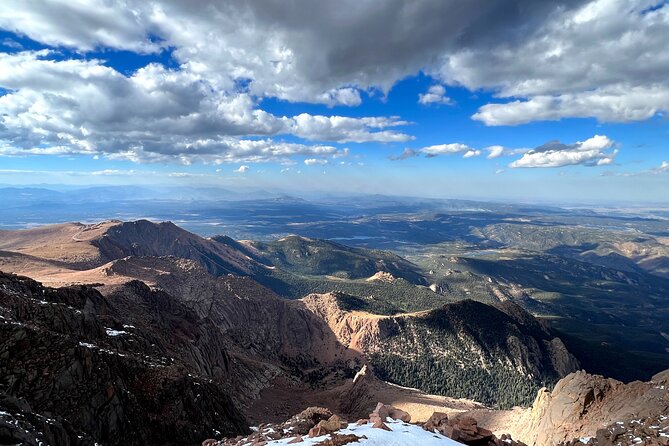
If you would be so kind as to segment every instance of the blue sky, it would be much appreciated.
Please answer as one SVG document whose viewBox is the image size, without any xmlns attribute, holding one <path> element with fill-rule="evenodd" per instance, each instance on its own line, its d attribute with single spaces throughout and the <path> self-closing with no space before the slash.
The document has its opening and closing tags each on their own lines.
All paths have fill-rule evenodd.
<svg viewBox="0 0 669 446">
<path fill-rule="evenodd" d="M 473 3 L 455 11 L 448 2 L 361 2 L 357 8 L 334 8 L 330 5 L 268 3 L 261 11 L 244 2 L 203 0 L 197 12 L 177 1 L 129 2 L 131 9 L 112 2 L 5 1 L 0 8 L 0 184 L 173 184 L 231 187 L 253 187 L 286 191 L 362 192 L 479 199 L 574 202 L 669 202 L 669 168 L 667 110 L 669 106 L 669 52 L 665 43 L 669 30 L 669 12 L 662 2 L 604 0 L 556 2 L 548 6 L 522 1 Z"/>
</svg>

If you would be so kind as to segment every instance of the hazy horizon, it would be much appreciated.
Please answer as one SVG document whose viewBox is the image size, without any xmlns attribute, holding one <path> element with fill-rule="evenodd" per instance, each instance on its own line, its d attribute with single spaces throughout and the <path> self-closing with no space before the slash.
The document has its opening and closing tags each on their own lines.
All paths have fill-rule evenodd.
<svg viewBox="0 0 669 446">
<path fill-rule="evenodd" d="M 234 200 L 259 200 L 258 193 L 266 193 L 268 198 L 284 196 L 313 201 L 342 198 L 367 198 L 378 196 L 387 198 L 436 200 L 440 201 L 459 200 L 476 202 L 521 205 L 553 206 L 567 208 L 573 208 L 596 206 L 600 208 L 646 208 L 669 209 L 669 203 L 661 200 L 643 200 L 590 199 L 567 198 L 560 196 L 538 198 L 503 196 L 463 195 L 414 194 L 401 191 L 395 192 L 381 191 L 375 192 L 317 189 L 308 191 L 292 188 L 252 186 L 252 185 L 241 187 L 230 185 L 207 185 L 129 184 L 78 184 L 34 183 L 18 184 L 0 183 L 0 189 L 42 189 L 65 193 L 88 189 L 101 188 L 110 190 L 126 188 L 137 188 L 148 192 L 153 191 L 158 194 L 154 197 L 159 199 L 159 194 L 179 189 L 185 193 L 189 190 L 218 192 L 232 192 L 236 197 L 214 195 L 198 198 L 205 201 Z M 188 200 L 193 198 L 172 198 L 176 201 Z"/>
</svg>

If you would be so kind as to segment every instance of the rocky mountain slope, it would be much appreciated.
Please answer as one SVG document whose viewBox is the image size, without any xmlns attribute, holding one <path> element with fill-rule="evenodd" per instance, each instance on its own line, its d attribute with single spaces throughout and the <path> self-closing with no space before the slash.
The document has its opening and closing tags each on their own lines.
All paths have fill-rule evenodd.
<svg viewBox="0 0 669 446">
<path fill-rule="evenodd" d="M 2 364 L 3 385 L 0 393 L 21 403 L 4 405 L 2 410 L 15 418 L 27 411 L 35 418 L 45 413 L 58 414 L 60 422 L 77 427 L 68 442 L 80 435 L 110 444 L 157 444 L 183 444 L 207 437 L 245 431 L 247 424 L 240 413 L 251 413 L 255 419 L 262 419 L 264 412 L 252 406 L 256 400 L 273 401 L 263 397 L 273 388 L 283 389 L 286 382 L 295 384 L 304 394 L 305 405 L 325 392 L 333 408 L 340 406 L 338 383 L 355 372 L 363 360 L 358 352 L 350 352 L 340 344 L 327 325 L 299 302 L 282 299 L 250 279 L 231 276 L 216 279 L 195 262 L 176 258 L 131 258 L 113 262 L 95 270 L 99 275 L 89 277 L 100 282 L 112 277 L 112 284 L 93 289 L 89 287 L 49 289 L 27 279 L 4 275 L 0 296 L 2 356 L 10 359 Z M 383 393 L 387 385 L 378 381 L 372 394 Z M 172 423 L 184 432 L 178 435 L 162 423 Z M 154 289 L 133 278 L 130 271 L 143 277 Z M 58 391 L 42 390 L 54 385 Z M 393 392 L 402 397 L 404 390 Z"/>
<path fill-rule="evenodd" d="M 129 256 L 166 256 L 170 255 L 197 261 L 214 275 L 233 274 L 248 275 L 264 267 L 241 252 L 224 244 L 200 237 L 182 229 L 170 222 L 155 223 L 143 220 L 128 222 L 110 221 L 89 225 L 74 223 L 52 225 L 25 230 L 7 231 L 0 231 L 0 250 L 17 253 L 51 262 L 53 266 L 67 267 L 73 270 L 82 270 L 98 267 L 108 262 Z"/>
<path fill-rule="evenodd" d="M 244 415 L 258 410 L 257 400 L 272 404 L 272 388 L 284 388 L 286 381 L 302 392 L 305 404 L 323 397 L 337 411 L 354 395 L 359 404 L 348 408 L 347 415 L 367 411 L 374 402 L 370 395 L 383 394 L 389 385 L 381 382 L 352 393 L 340 384 L 351 378 L 363 363 L 375 364 L 373 355 L 392 343 L 411 345 L 421 351 L 430 351 L 432 338 L 417 339 L 413 330 L 401 330 L 387 335 L 386 323 L 398 324 L 396 319 L 323 306 L 324 302 L 333 302 L 333 296 L 313 296 L 297 301 L 284 300 L 249 278 L 230 276 L 215 278 L 196 262 L 172 257 L 127 257 L 88 271 L 88 278 L 102 284 L 110 278 L 109 284 L 97 288 L 81 287 L 48 289 L 30 280 L 2 275 L 2 351 L 8 361 L 2 363 L 2 394 L 24 400 L 35 414 L 57 414 L 86 437 L 114 445 L 114 441 L 176 443 L 193 441 L 219 433 L 242 432 L 245 428 Z M 533 340 L 521 336 L 514 345 L 520 352 L 534 352 Z M 453 357 L 464 344 L 443 345 L 441 354 Z M 531 365 L 521 355 L 515 360 L 524 367 L 539 366 L 538 373 L 549 373 L 542 363 Z M 465 344 L 480 351 L 493 351 L 496 347 L 486 344 Z M 396 389 L 395 394 L 401 399 L 415 391 Z M 348 332 L 332 321 L 347 320 Z M 484 381 L 472 381 L 466 389 L 481 385 Z M 137 280 L 141 276 L 151 287 Z M 181 433 L 173 432 L 178 425 Z"/>
<path fill-rule="evenodd" d="M 669 365 L 669 343 L 666 335 L 669 331 L 669 301 L 665 298 L 669 292 L 669 280 L 643 272 L 628 272 L 556 255 L 509 248 L 508 249 L 472 250 L 462 255 L 448 255 L 429 250 L 425 255 L 409 257 L 416 263 L 435 273 L 429 277 L 438 285 L 438 291 L 453 295 L 451 290 L 466 290 L 468 296 L 485 302 L 495 298 L 512 300 L 551 324 L 557 330 L 568 335 L 562 337 L 572 353 L 578 356 L 584 368 L 594 373 L 610 376 L 623 381 L 646 380 Z"/>
<path fill-rule="evenodd" d="M 31 280 L 0 274 L 0 406 L 0 439 L 4 420 L 11 425 L 25 425 L 24 435 L 43 432 L 43 441 L 59 444 L 90 444 L 91 440 L 112 444 L 191 444 L 207 439 L 244 433 L 250 423 L 282 420 L 308 406 L 320 405 L 351 419 L 367 414 L 380 399 L 406 409 L 411 407 L 423 421 L 435 410 L 451 413 L 482 408 L 471 399 L 495 408 L 530 404 L 541 386 L 550 385 L 581 366 L 554 330 L 514 303 L 532 299 L 512 286 L 468 272 L 460 285 L 441 277 L 439 287 L 453 286 L 449 294 L 411 282 L 415 265 L 383 252 L 351 249 L 332 243 L 300 238 L 271 244 L 204 239 L 168 223 L 132 222 L 108 222 L 97 225 L 61 225 L 24 231 L 0 232 L 0 270 L 21 272 L 57 285 L 75 283 L 92 285 L 48 289 Z M 269 288 L 282 278 L 299 281 L 321 281 L 318 286 L 341 284 L 340 291 L 310 294 L 300 299 L 285 299 Z M 557 433 L 558 427 L 541 424 L 523 410 L 523 426 Z M 488 290 L 484 302 L 465 299 L 473 281 Z M 367 380 L 351 382 L 361 367 L 367 374 Z M 545 441 L 518 430 L 531 444 Z M 322 270 L 332 254 L 338 259 L 328 271 Z M 569 441 L 580 431 L 570 430 L 559 441 Z M 428 310 L 407 311 L 407 302 Z M 340 273 L 348 267 L 357 268 L 346 276 Z M 42 417 L 54 420 L 46 429 Z"/>
<path fill-rule="evenodd" d="M 510 302 L 500 303 L 498 308 L 472 301 L 449 304 L 440 309 L 390 317 L 367 312 L 368 301 L 340 293 L 315 294 L 297 301 L 286 301 L 250 279 L 229 276 L 216 279 L 195 262 L 169 257 L 130 257 L 112 262 L 98 270 L 102 275 L 88 277 L 91 281 L 104 283 L 110 277 L 115 283 L 123 276 L 125 280 L 140 279 L 177 297 L 201 316 L 212 320 L 231 341 L 228 351 L 237 352 L 240 358 L 258 356 L 279 366 L 296 368 L 301 376 L 323 375 L 326 370 L 339 370 L 344 376 L 353 372 L 362 364 L 371 360 L 377 373 L 390 381 L 438 394 L 476 399 L 491 404 L 529 403 L 535 391 L 541 384 L 554 381 L 577 368 L 578 361 L 568 353 L 558 337 L 519 307 Z M 453 372 L 475 374 L 469 379 L 449 386 L 444 382 L 432 382 L 425 361 L 437 358 L 436 365 L 445 374 Z M 503 401 L 522 387 L 528 388 L 519 401 Z M 488 394 L 476 394 L 478 388 L 491 388 Z M 413 350 L 412 355 L 403 357 L 404 350 Z M 388 347 L 398 353 L 387 356 Z"/>
<path fill-rule="evenodd" d="M 381 316 L 359 311 L 345 311 L 346 306 L 351 309 L 352 302 L 362 307 L 361 301 L 350 296 L 328 294 L 308 296 L 302 300 L 308 308 L 327 322 L 342 344 L 353 350 L 364 352 L 377 375 L 384 379 L 409 387 L 416 387 L 427 392 L 474 399 L 487 404 L 509 407 L 518 404 L 528 404 L 540 383 L 549 383 L 579 368 L 579 362 L 567 350 L 563 343 L 551 330 L 515 304 L 507 301 L 496 307 L 469 300 L 448 304 L 438 309 L 394 316 Z"/>
<path fill-rule="evenodd" d="M 531 446 L 546 446 L 577 442 L 599 444 L 625 444 L 623 436 L 628 433 L 635 433 L 629 443 L 642 444 L 669 444 L 669 428 L 662 431 L 657 427 L 652 431 L 644 432 L 642 420 L 667 421 L 669 413 L 669 369 L 647 382 L 636 381 L 626 384 L 616 380 L 580 371 L 569 375 L 559 381 L 551 392 L 544 388 L 539 391 L 531 408 L 524 409 L 518 408 L 508 411 L 475 410 L 467 413 L 477 419 L 484 426 L 494 431 L 511 433 L 513 437 Z M 652 423 L 646 427 L 659 425 Z"/>
<path fill-rule="evenodd" d="M 556 228 L 549 225 L 510 223 L 500 223 L 480 228 L 477 232 L 482 237 L 509 246 L 513 246 L 534 251 L 543 251 L 557 253 L 583 261 L 631 272 L 645 271 L 669 279 L 669 245 L 666 238 L 642 234 L 637 231 L 621 228 L 604 232 L 599 229 L 586 226 L 562 227 Z"/>
<path fill-rule="evenodd" d="M 4 402 L 3 412 L 16 416 L 27 413 L 32 418 L 53 418 L 62 425 L 74 427 L 50 434 L 58 437 L 41 439 L 47 444 L 92 444 L 92 440 L 106 444 L 189 444 L 215 433 L 214 429 L 231 434 L 247 431 L 247 423 L 232 402 L 229 391 L 223 383 L 230 372 L 229 359 L 216 328 L 166 293 L 151 290 L 141 282 L 131 282 L 117 288 L 106 297 L 88 286 L 58 289 L 46 288 L 29 279 L 0 274 L 0 393 Z"/>
<path fill-rule="evenodd" d="M 323 276 L 327 275 L 350 279 L 368 278 L 379 272 L 385 272 L 396 278 L 402 278 L 414 284 L 428 284 L 418 267 L 410 262 L 388 251 L 366 249 L 350 247 L 330 241 L 292 235 L 274 241 L 266 242 L 245 241 L 238 244 L 247 248 L 250 254 L 256 258 L 283 270 L 302 275 Z M 213 237 L 218 241 L 231 240 L 224 237 Z"/>
<path fill-rule="evenodd" d="M 624 423 L 634 419 L 645 418 L 669 413 L 669 379 L 666 375 L 658 377 L 649 382 L 632 382 L 627 384 L 597 375 L 590 375 L 584 372 L 579 372 L 571 375 L 560 381 L 551 392 L 547 390 L 540 391 L 531 409 L 524 417 L 524 426 L 519 431 L 519 435 L 528 440 L 528 444 L 545 445 L 566 441 L 574 438 L 595 437 L 599 429 L 618 422 Z"/>
<path fill-rule="evenodd" d="M 92 242 L 100 251 L 103 257 L 109 260 L 117 259 L 129 256 L 172 256 L 194 260 L 201 264 L 213 275 L 233 274 L 248 275 L 263 267 L 238 250 L 205 238 L 196 235 L 182 229 L 170 222 L 153 223 L 146 220 L 139 220 L 132 222 L 126 222 L 110 227 L 106 233 Z"/>
<path fill-rule="evenodd" d="M 186 303 L 202 317 L 214 317 L 216 323 L 230 332 L 236 329 L 230 321 L 238 321 L 242 329 L 253 323 L 252 317 L 270 308 L 268 314 L 283 314 L 290 305 L 253 281 L 244 282 L 246 289 L 237 293 L 246 299 L 244 311 L 230 305 L 230 283 L 224 285 L 208 274 L 219 276 L 226 271 L 250 276 L 271 286 L 272 273 L 293 274 L 280 268 L 285 267 L 301 273 L 323 274 L 326 267 L 331 274 L 351 269 L 347 274 L 355 279 L 339 281 L 342 289 L 357 294 L 346 299 L 343 309 L 389 314 L 404 312 L 402 296 L 394 296 L 398 291 L 416 301 L 424 300 L 427 308 L 437 308 L 459 299 L 441 295 L 426 287 L 417 286 L 402 277 L 419 282 L 424 280 L 415 265 L 387 252 L 350 248 L 334 243 L 291 236 L 272 243 L 237 242 L 225 238 L 205 239 L 185 231 L 170 223 L 154 223 L 141 220 L 134 222 L 106 222 L 96 225 L 68 224 L 21 231 L 7 231 L 0 233 L 0 247 L 12 251 L 2 257 L 3 269 L 49 279 L 50 283 L 86 283 L 119 284 L 136 279 L 166 291 L 176 298 Z M 26 256 L 42 262 L 37 275 L 25 269 Z M 544 366 L 532 358 L 534 365 L 518 369 L 536 376 Z M 281 339 L 289 329 L 283 327 L 283 334 L 261 335 L 259 339 Z M 54 269 L 47 274 L 43 268 L 50 261 Z M 555 367 L 549 363 L 546 374 L 552 376 Z M 268 326 L 281 326 L 268 316 Z M 479 309 L 462 307 L 462 314 Z M 313 358 L 320 354 L 312 351 L 304 355 Z M 431 320 L 427 315 L 410 320 Z M 311 320 L 301 325 L 315 326 L 315 321 Z M 345 295 L 338 292 L 340 304 Z M 236 287 L 243 283 L 235 279 Z M 294 314 L 300 309 L 290 308 Z M 491 308 L 481 304 L 483 309 Z"/>
</svg>

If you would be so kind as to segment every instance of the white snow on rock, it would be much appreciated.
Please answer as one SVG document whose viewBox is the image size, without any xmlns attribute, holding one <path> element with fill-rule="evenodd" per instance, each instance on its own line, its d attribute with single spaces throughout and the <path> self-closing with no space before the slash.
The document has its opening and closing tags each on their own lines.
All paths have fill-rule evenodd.
<svg viewBox="0 0 669 446">
<path fill-rule="evenodd" d="M 127 332 L 122 330 L 115 330 L 110 328 L 106 328 L 106 332 L 107 336 L 113 336 L 111 337 L 127 334 Z"/>
<path fill-rule="evenodd" d="M 354 434 L 360 437 L 365 436 L 356 442 L 351 444 L 361 444 L 369 446 L 410 446 L 414 445 L 427 446 L 462 446 L 462 444 L 448 438 L 438 433 L 434 433 L 427 431 L 416 425 L 405 423 L 399 420 L 388 419 L 385 424 L 393 431 L 388 431 L 381 429 L 372 427 L 372 422 L 359 426 L 354 423 L 350 423 L 347 428 L 339 430 L 337 434 Z M 318 437 L 310 438 L 303 436 L 304 442 L 298 443 L 301 446 L 310 446 L 315 445 L 329 438 L 330 434 Z M 294 437 L 290 437 L 279 440 L 275 440 L 267 443 L 267 445 L 284 445 L 289 443 Z"/>
</svg>

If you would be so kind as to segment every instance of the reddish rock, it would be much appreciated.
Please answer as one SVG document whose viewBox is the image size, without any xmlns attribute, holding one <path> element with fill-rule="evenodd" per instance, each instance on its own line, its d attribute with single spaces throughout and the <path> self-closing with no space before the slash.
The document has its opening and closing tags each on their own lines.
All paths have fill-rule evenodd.
<svg viewBox="0 0 669 446">
<path fill-rule="evenodd" d="M 318 407 L 309 407 L 300 413 L 294 416 L 282 424 L 280 430 L 289 430 L 294 434 L 305 435 L 319 422 L 323 420 L 327 420 L 331 418 L 333 414 L 329 409 Z"/>
<path fill-rule="evenodd" d="M 460 431 L 455 427 L 451 425 L 447 425 L 445 426 L 444 426 L 439 430 L 443 435 L 452 439 L 460 438 Z"/>
<path fill-rule="evenodd" d="M 333 415 L 327 420 L 323 420 L 319 421 L 317 425 L 309 431 L 309 436 L 311 437 L 323 435 L 335 432 L 343 428 L 347 427 L 348 424 L 344 421 L 337 415 Z M 313 431 L 315 435 L 312 435 L 312 431 Z"/>
<path fill-rule="evenodd" d="M 324 427 L 320 426 L 320 422 L 319 425 L 316 426 L 310 429 L 308 435 L 311 438 L 327 435 L 329 433 Z"/>
<path fill-rule="evenodd" d="M 388 431 L 392 431 L 384 422 L 378 421 L 374 423 L 372 427 L 374 428 L 381 429 Z"/>
<path fill-rule="evenodd" d="M 451 419 L 448 418 L 447 414 L 439 412 L 435 412 L 422 427 L 430 432 L 438 432 L 445 436 L 454 440 L 471 446 L 496 445 L 500 443 L 489 430 L 478 427 L 477 422 L 474 418 L 467 416 L 462 416 Z"/>
<path fill-rule="evenodd" d="M 294 444 L 304 442 L 304 440 L 302 436 L 298 436 L 296 437 L 287 443 L 288 444 Z"/>
<path fill-rule="evenodd" d="M 333 415 L 326 421 L 320 421 L 319 423 L 330 432 L 334 432 L 340 429 L 347 427 L 348 423 L 340 418 L 338 415 Z"/>
<path fill-rule="evenodd" d="M 392 406 L 389 406 L 389 414 L 390 418 L 403 421 L 403 422 L 408 423 L 412 420 L 410 414 L 400 409 L 398 409 Z"/>
<path fill-rule="evenodd" d="M 368 419 L 359 419 L 356 423 L 357 426 L 363 425 L 369 423 L 370 420 Z"/>
<path fill-rule="evenodd" d="M 624 422 L 615 422 L 607 427 L 598 429 L 595 436 L 589 439 L 586 446 L 610 446 L 614 445 L 627 446 L 669 446 L 669 417 L 665 414 L 651 417 L 635 419 Z M 577 438 L 572 440 L 559 443 L 559 446 L 584 446 L 580 438 Z"/>
<path fill-rule="evenodd" d="M 384 405 L 383 403 L 379 402 L 373 412 L 369 414 L 369 420 L 374 423 L 378 422 L 382 422 L 386 421 L 386 420 L 389 415 L 388 406 Z"/>
<path fill-rule="evenodd" d="M 360 437 L 353 434 L 332 434 L 331 438 L 330 438 L 318 443 L 319 446 L 342 446 L 347 444 L 356 442 L 361 439 L 367 437 Z"/>
<path fill-rule="evenodd" d="M 386 405 L 380 402 L 379 402 L 373 412 L 369 416 L 369 420 L 372 422 L 378 422 L 376 421 L 384 422 L 389 417 L 393 419 L 397 419 L 409 423 L 412 417 L 406 412 L 402 410 L 396 408 L 390 405 Z"/>
<path fill-rule="evenodd" d="M 448 424 L 448 414 L 441 412 L 434 412 L 426 422 L 423 426 L 424 429 L 429 431 L 434 432 L 439 428 Z"/>
</svg>

